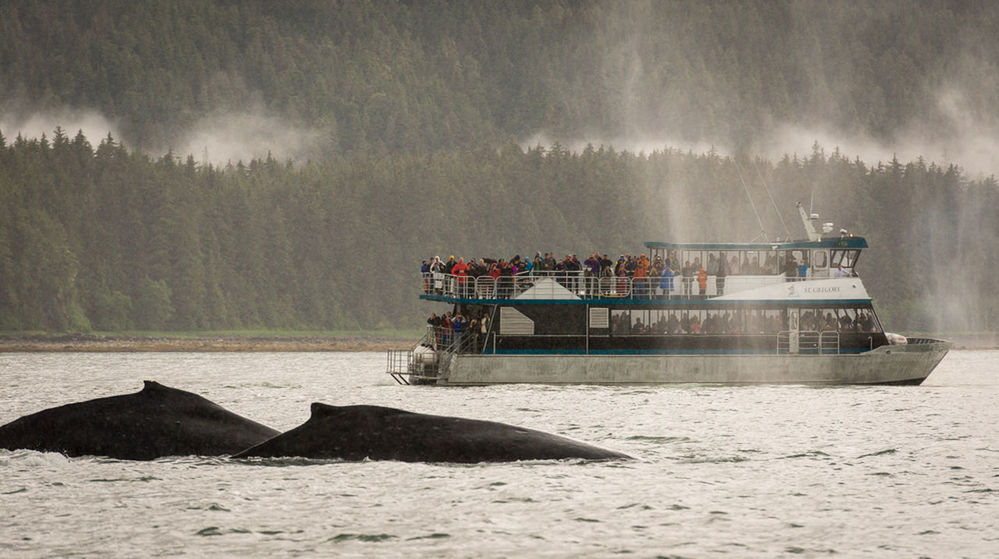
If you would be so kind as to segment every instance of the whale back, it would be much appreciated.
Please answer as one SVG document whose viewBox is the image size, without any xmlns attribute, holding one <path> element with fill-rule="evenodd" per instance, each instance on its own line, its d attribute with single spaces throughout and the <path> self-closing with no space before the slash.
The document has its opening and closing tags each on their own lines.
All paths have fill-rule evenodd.
<svg viewBox="0 0 999 559">
<path fill-rule="evenodd" d="M 387 407 L 363 405 L 337 407 L 321 403 L 313 403 L 309 420 L 300 426 L 238 454 L 234 457 L 267 457 L 290 456 L 351 461 L 366 460 L 392 460 L 412 462 L 444 462 L 467 463 L 578 458 L 598 460 L 624 458 L 628 456 L 557 435 L 491 421 L 423 414 Z"/>
<path fill-rule="evenodd" d="M 26 416 L 0 427 L 0 448 L 58 452 L 71 456 L 93 455 L 124 459 L 146 460 L 175 455 L 213 455 L 232 454 L 275 436 L 278 431 L 231 412 L 199 395 L 166 386 L 153 381 L 144 381 L 144 388 L 136 393 L 95 399 L 51 408 Z"/>
</svg>

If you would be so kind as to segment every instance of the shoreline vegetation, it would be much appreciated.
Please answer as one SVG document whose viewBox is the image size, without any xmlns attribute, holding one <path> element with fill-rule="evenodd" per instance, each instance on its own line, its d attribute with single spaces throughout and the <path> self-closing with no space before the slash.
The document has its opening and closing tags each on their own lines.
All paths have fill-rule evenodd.
<svg viewBox="0 0 999 559">
<path fill-rule="evenodd" d="M 382 351 L 411 348 L 419 338 L 419 334 L 402 331 L 389 333 L 368 332 L 342 333 L 233 333 L 122 333 L 80 334 L 0 333 L 0 353 L 31 352 L 331 352 L 336 351 L 351 352 Z M 954 342 L 954 349 L 980 350 L 999 349 L 999 332 L 976 332 L 978 333 L 928 334 L 924 335 Z"/>
<path fill-rule="evenodd" d="M 234 332 L 218 333 L 206 332 L 201 333 L 124 333 L 80 334 L 0 333 L 0 353 L 29 352 L 316 352 L 333 351 L 356 352 L 409 348 L 415 344 L 420 335 L 407 332 L 377 333 L 362 332 L 354 333 L 242 333 Z"/>
</svg>

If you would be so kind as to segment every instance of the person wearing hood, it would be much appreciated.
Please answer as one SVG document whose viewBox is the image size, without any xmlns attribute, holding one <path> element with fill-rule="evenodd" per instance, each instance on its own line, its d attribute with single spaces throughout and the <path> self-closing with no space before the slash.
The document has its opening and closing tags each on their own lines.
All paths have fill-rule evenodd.
<svg viewBox="0 0 999 559">
<path fill-rule="evenodd" d="M 430 265 L 430 270 L 433 281 L 433 288 L 435 293 L 441 293 L 443 288 L 444 270 L 444 266 L 439 256 L 435 256 Z"/>
</svg>

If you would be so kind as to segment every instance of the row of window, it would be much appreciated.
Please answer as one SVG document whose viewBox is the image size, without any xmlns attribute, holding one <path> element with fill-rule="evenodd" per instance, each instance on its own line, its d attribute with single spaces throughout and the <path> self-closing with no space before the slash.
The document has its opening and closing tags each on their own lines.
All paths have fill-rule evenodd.
<svg viewBox="0 0 999 559">
<path fill-rule="evenodd" d="M 663 259 L 680 267 L 689 265 L 696 269 L 705 268 L 707 274 L 716 275 L 721 267 L 727 275 L 775 275 L 784 271 L 788 259 L 793 257 L 797 264 L 813 268 L 817 270 L 834 269 L 841 265 L 846 269 L 853 269 L 860 251 L 856 249 L 776 250 L 734 250 L 728 251 L 706 250 L 668 249 L 656 248 L 652 250 L 653 261 Z"/>
<path fill-rule="evenodd" d="M 883 331 L 871 307 L 833 308 L 816 307 L 776 310 L 714 309 L 674 310 L 616 309 L 610 311 L 609 327 L 611 335 L 730 334 L 776 334 L 782 331 L 834 331 L 843 333 L 858 332 L 870 333 Z M 591 315 L 591 329 L 595 325 Z"/>
</svg>

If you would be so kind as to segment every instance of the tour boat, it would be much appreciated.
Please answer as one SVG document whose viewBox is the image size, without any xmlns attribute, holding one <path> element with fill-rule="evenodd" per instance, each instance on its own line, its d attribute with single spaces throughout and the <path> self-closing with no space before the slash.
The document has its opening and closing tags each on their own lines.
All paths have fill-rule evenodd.
<svg viewBox="0 0 999 559">
<path fill-rule="evenodd" d="M 677 383 L 763 384 L 921 384 L 952 346 L 944 340 L 913 338 L 885 332 L 856 268 L 867 240 L 844 232 L 829 237 L 830 223 L 817 233 L 817 216 L 802 213 L 807 240 L 753 243 L 686 243 L 646 242 L 642 261 L 670 268 L 672 277 L 649 276 L 644 272 L 616 275 L 611 271 L 533 270 L 510 276 L 423 273 L 420 299 L 446 305 L 445 309 L 476 321 L 459 329 L 431 326 L 415 348 L 389 351 L 388 372 L 401 384 L 484 385 L 511 383 L 573 384 L 654 384 Z"/>
</svg>

